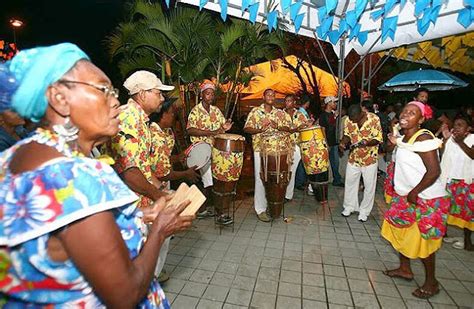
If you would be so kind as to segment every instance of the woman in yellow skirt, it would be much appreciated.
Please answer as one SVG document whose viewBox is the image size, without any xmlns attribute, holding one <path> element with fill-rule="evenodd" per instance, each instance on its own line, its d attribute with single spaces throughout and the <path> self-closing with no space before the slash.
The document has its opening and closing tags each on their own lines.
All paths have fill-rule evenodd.
<svg viewBox="0 0 474 309">
<path fill-rule="evenodd" d="M 425 299 L 439 293 L 439 284 L 435 277 L 435 253 L 441 246 L 443 237 L 446 232 L 446 223 L 449 204 L 449 198 L 440 178 L 440 166 L 437 149 L 441 146 L 442 141 L 434 137 L 431 132 L 419 128 L 424 120 L 430 118 L 432 113 L 429 107 L 420 102 L 413 101 L 407 104 L 400 115 L 400 125 L 405 134 L 399 138 L 390 137 L 391 144 L 397 144 L 394 179 L 394 194 L 390 204 L 390 209 L 386 212 L 381 233 L 400 254 L 400 266 L 396 269 L 384 271 L 385 275 L 409 280 L 413 280 L 413 273 L 410 266 L 410 259 L 421 259 L 425 269 L 425 283 L 413 292 L 413 296 Z"/>
</svg>

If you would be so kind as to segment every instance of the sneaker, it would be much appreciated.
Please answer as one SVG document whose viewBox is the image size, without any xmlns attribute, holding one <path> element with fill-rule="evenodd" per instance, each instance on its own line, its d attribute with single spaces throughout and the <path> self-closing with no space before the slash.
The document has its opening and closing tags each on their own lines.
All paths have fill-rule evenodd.
<svg viewBox="0 0 474 309">
<path fill-rule="evenodd" d="M 443 242 L 448 243 L 454 243 L 460 241 L 464 240 L 463 239 L 462 237 L 444 237 L 443 240 Z"/>
<path fill-rule="evenodd" d="M 216 223 L 222 225 L 228 225 L 233 223 L 233 219 L 226 215 L 221 215 L 216 219 Z"/>
<path fill-rule="evenodd" d="M 308 190 L 307 192 L 308 196 L 313 196 L 315 195 L 313 189 L 311 185 L 308 185 Z"/>
<path fill-rule="evenodd" d="M 203 211 L 198 213 L 197 216 L 198 219 L 200 219 L 214 217 L 215 213 L 211 210 L 206 209 L 206 210 Z"/>
<path fill-rule="evenodd" d="M 368 219 L 369 218 L 365 215 L 359 213 L 358 220 L 361 222 L 366 222 Z"/>
<path fill-rule="evenodd" d="M 267 214 L 266 212 L 261 212 L 263 213 L 257 214 L 258 219 L 263 222 L 270 222 L 271 220 L 271 219 Z"/>
<path fill-rule="evenodd" d="M 344 209 L 341 213 L 342 216 L 345 217 L 349 217 L 352 213 L 353 212 L 347 209 Z"/>
<path fill-rule="evenodd" d="M 455 242 L 454 242 L 452 246 L 457 249 L 461 249 L 461 250 L 465 248 L 464 244 L 464 240 L 460 240 Z"/>
<path fill-rule="evenodd" d="M 342 183 L 332 183 L 333 186 L 337 187 L 341 187 L 341 188 L 345 187 L 344 183 L 340 182 Z"/>
<path fill-rule="evenodd" d="M 160 274 L 157 278 L 158 282 L 161 284 L 169 280 L 170 278 L 170 277 L 165 270 L 162 270 Z"/>
</svg>

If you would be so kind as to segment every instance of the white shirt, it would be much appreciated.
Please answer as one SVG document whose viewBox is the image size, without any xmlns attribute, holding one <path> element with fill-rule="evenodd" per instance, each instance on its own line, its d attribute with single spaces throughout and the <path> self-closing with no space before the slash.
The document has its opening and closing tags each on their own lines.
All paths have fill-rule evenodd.
<svg viewBox="0 0 474 309">
<path fill-rule="evenodd" d="M 473 161 L 461 148 L 451 137 L 447 141 L 445 147 L 445 152 L 444 152 L 441 165 L 443 178 L 447 182 L 452 179 L 464 180 L 468 183 L 471 183 L 474 176 L 474 166 Z M 474 145 L 474 134 L 470 134 L 464 139 L 464 143 L 470 148 Z"/>
<path fill-rule="evenodd" d="M 396 193 L 401 196 L 407 196 L 412 189 L 419 184 L 426 172 L 426 169 L 421 158 L 417 153 L 404 148 L 398 147 L 396 154 L 395 164 L 394 186 Z M 418 196 L 423 199 L 431 199 L 446 196 L 447 193 L 443 184 L 442 183 L 439 177 L 433 184 L 421 192 L 420 192 Z"/>
</svg>

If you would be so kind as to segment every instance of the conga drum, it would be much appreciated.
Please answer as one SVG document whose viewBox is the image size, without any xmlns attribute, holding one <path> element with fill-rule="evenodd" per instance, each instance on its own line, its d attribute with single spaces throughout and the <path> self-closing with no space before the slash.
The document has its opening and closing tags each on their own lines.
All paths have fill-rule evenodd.
<svg viewBox="0 0 474 309">
<path fill-rule="evenodd" d="M 243 165 L 245 145 L 245 139 L 243 136 L 235 134 L 219 134 L 214 137 L 214 144 L 212 150 L 211 169 L 213 177 L 213 189 L 215 197 L 215 209 L 218 214 L 222 214 L 223 209 L 229 210 L 232 200 L 235 196 L 237 183 L 240 177 Z"/>
<path fill-rule="evenodd" d="M 328 170 L 329 166 L 329 155 L 327 145 L 321 126 L 313 126 L 300 131 L 299 139 L 299 145 L 301 152 L 301 156 L 306 173 L 315 193 L 316 199 L 321 202 L 327 202 L 327 191 L 329 176 Z"/>
<path fill-rule="evenodd" d="M 290 135 L 285 132 L 272 132 L 262 134 L 262 148 L 260 153 L 261 167 L 260 176 L 264 185 L 267 201 L 271 215 L 273 219 L 280 217 L 283 208 L 286 189 L 291 176 L 291 167 L 293 159 L 293 147 L 291 146 Z"/>
</svg>

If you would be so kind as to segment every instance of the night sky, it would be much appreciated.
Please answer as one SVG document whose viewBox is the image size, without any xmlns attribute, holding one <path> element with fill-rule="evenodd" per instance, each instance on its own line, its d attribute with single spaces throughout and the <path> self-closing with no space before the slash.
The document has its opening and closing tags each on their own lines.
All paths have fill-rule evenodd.
<svg viewBox="0 0 474 309">
<path fill-rule="evenodd" d="M 121 19 L 123 11 L 122 7 L 125 0 L 0 0 L 0 38 L 9 41 L 13 41 L 13 33 L 9 21 L 12 17 L 21 19 L 25 22 L 24 26 L 16 32 L 18 47 L 22 49 L 42 45 L 47 45 L 64 42 L 72 42 L 84 49 L 96 64 L 110 74 L 114 72 L 107 59 L 103 41 L 105 37 Z"/>
</svg>

